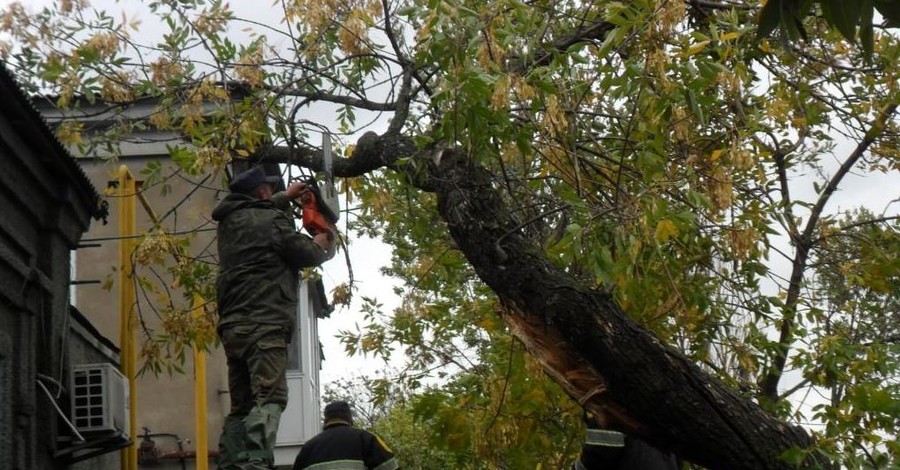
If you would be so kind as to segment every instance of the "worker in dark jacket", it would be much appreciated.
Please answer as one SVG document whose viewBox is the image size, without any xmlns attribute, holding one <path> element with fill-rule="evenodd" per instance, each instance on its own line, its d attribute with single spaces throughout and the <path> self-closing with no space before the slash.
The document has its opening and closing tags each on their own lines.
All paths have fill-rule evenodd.
<svg viewBox="0 0 900 470">
<path fill-rule="evenodd" d="M 641 439 L 612 430 L 602 429 L 599 424 L 586 414 L 585 419 L 587 426 L 585 440 L 580 457 L 573 466 L 573 470 L 677 470 L 679 466 L 675 456 L 657 449 Z"/>
<path fill-rule="evenodd" d="M 219 314 L 218 333 L 226 353 L 231 403 L 230 413 L 225 419 L 220 444 L 219 468 L 223 470 L 246 470 L 267 469 L 273 462 L 273 449 L 280 416 L 287 403 L 287 348 L 294 330 L 300 268 L 318 266 L 333 256 L 336 236 L 322 232 L 314 238 L 298 233 L 286 211 L 291 201 L 304 195 L 308 190 L 303 183 L 291 184 L 284 192 L 274 193 L 275 185 L 281 181 L 280 177 L 267 176 L 260 167 L 236 175 L 229 186 L 231 192 L 213 211 L 213 219 L 218 222 L 217 236 L 220 270 L 217 282 L 217 298 Z"/>
<path fill-rule="evenodd" d="M 304 444 L 291 470 L 319 469 L 338 470 L 393 470 L 400 468 L 393 454 L 384 442 L 377 436 L 367 431 L 354 428 L 350 406 L 346 401 L 337 401 L 327 405 L 324 411 L 324 430 Z"/>
</svg>

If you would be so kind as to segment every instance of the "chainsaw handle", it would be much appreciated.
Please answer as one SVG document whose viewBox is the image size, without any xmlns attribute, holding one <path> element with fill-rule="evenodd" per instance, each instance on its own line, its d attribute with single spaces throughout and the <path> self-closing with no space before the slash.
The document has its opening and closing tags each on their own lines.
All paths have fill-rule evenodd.
<svg viewBox="0 0 900 470">
<path fill-rule="evenodd" d="M 285 191 L 285 196 L 290 200 L 295 200 L 302 197 L 306 194 L 312 193 L 307 182 L 298 182 L 292 182 Z"/>
</svg>

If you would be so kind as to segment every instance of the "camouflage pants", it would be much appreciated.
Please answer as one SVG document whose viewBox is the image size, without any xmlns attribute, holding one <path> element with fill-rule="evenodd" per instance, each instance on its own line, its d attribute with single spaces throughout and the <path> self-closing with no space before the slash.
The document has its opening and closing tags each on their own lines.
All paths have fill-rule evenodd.
<svg viewBox="0 0 900 470">
<path fill-rule="evenodd" d="M 220 442 L 219 470 L 247 470 L 268 469 L 273 463 L 273 451 L 280 417 L 286 405 L 288 393 L 286 380 L 288 329 L 274 325 L 236 325 L 220 331 L 220 337 L 227 357 L 229 388 L 231 403 L 230 414 L 226 417 Z"/>
</svg>

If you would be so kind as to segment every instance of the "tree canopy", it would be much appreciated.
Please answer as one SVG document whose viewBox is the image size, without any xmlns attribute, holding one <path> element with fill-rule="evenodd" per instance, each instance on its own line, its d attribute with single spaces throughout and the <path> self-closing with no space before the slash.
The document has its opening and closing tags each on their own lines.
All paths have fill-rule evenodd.
<svg viewBox="0 0 900 470">
<path fill-rule="evenodd" d="M 171 148 L 173 167 L 156 167 L 150 181 L 163 181 L 166 171 L 224 178 L 228 163 L 239 158 L 322 171 L 321 131 L 343 139 L 334 169 L 353 220 L 347 234 L 379 236 L 394 249 L 386 273 L 401 279 L 402 306 L 386 314 L 369 298 L 369 324 L 342 337 L 349 351 L 388 355 L 398 346 L 408 356 L 404 377 L 414 388 L 438 372 L 452 380 L 423 395 L 415 412 L 441 427 L 444 445 L 457 446 L 495 466 L 528 465 L 572 453 L 567 444 L 580 407 L 604 418 L 610 427 L 632 433 L 704 467 L 738 469 L 814 467 L 887 468 L 900 462 L 896 417 L 900 414 L 897 210 L 890 205 L 853 212 L 834 198 L 852 195 L 849 178 L 886 182 L 898 174 L 898 42 L 893 2 L 860 2 L 856 11 L 841 14 L 852 2 L 641 0 L 626 2 L 431 0 L 287 0 L 273 3 L 263 19 L 219 1 L 180 0 L 148 1 L 143 19 L 104 12 L 78 0 L 63 0 L 34 11 L 14 2 L 2 12 L 3 60 L 33 90 L 63 108 L 98 102 L 122 111 L 137 99 L 156 99 L 156 111 L 145 121 L 126 120 L 96 133 L 65 122 L 57 130 L 61 140 L 90 151 L 119 143 L 138 127 L 178 131 L 187 145 Z M 172 271 L 185 291 L 209 289 L 210 274 L 184 260 Z M 346 302 L 353 284 L 336 287 L 335 303 Z M 525 438 L 535 453 L 518 455 Z M 155 248 L 177 250 L 178 242 L 166 242 Z"/>
</svg>

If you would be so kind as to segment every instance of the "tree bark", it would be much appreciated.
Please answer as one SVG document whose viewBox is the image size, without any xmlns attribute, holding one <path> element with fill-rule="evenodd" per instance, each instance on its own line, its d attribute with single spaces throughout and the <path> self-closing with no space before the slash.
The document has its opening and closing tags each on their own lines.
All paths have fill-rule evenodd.
<svg viewBox="0 0 900 470">
<path fill-rule="evenodd" d="M 492 184 L 492 175 L 453 149 L 433 148 L 416 151 L 409 138 L 368 134 L 361 138 L 352 157 L 334 162 L 335 176 L 356 176 L 360 170 L 371 171 L 382 166 L 406 172 L 414 186 L 437 193 L 439 211 L 457 245 L 482 279 L 494 292 L 503 305 L 501 316 L 552 378 L 587 410 L 607 415 L 611 427 L 642 438 L 689 461 L 712 469 L 747 470 L 795 468 L 778 457 L 790 447 L 808 448 L 813 443 L 804 429 L 776 420 L 748 398 L 744 397 L 630 320 L 608 293 L 585 285 L 544 257 L 541 247 L 521 234 L 521 224 Z M 321 170 L 320 157 L 313 152 L 302 160 L 291 162 Z M 285 161 L 284 149 L 268 153 L 270 159 Z M 808 459 L 809 466 L 829 467 L 828 461 Z M 415 165 L 399 166 L 399 157 L 405 157 Z"/>
<path fill-rule="evenodd" d="M 445 152 L 438 168 L 437 191 L 439 210 L 453 237 L 479 276 L 509 309 L 503 318 L 558 383 L 587 409 L 606 413 L 620 430 L 641 437 L 692 462 L 714 469 L 793 469 L 778 457 L 791 446 L 806 448 L 812 443 L 808 435 L 800 428 L 779 421 L 667 345 L 629 319 L 607 293 L 585 286 L 543 256 L 539 246 L 517 233 L 518 221 L 492 186 L 489 173 Z"/>
</svg>

